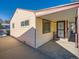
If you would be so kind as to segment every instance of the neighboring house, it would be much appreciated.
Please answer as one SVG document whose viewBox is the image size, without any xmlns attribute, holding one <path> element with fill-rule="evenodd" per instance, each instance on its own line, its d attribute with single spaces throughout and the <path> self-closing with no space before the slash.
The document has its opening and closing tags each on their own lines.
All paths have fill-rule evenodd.
<svg viewBox="0 0 79 59">
<path fill-rule="evenodd" d="M 10 24 L 2 23 L 3 29 L 8 30 L 10 30 Z"/>
<path fill-rule="evenodd" d="M 0 36 L 7 35 L 8 33 L 9 30 L 10 32 L 10 24 L 2 23 L 3 28 L 1 29 L 0 30 Z"/>
<path fill-rule="evenodd" d="M 79 2 L 75 2 L 77 3 L 72 3 L 68 4 L 55 7 L 53 7 L 45 9 L 34 11 L 30 10 L 26 10 L 17 8 L 15 13 L 11 20 L 10 25 L 11 29 L 10 27 L 10 35 L 14 37 L 23 42 L 24 42 L 29 45 L 35 48 L 37 48 L 42 45 L 49 41 L 50 40 L 54 39 L 55 40 L 54 36 L 56 36 L 56 38 L 58 38 L 62 40 L 65 40 L 65 38 L 67 38 L 66 40 L 71 41 L 75 41 L 76 42 L 76 46 L 78 46 L 79 32 L 79 26 L 77 26 L 79 23 Z M 70 38 L 73 37 L 73 40 Z M 77 36 L 78 33 L 78 38 Z M 62 39 L 63 37 L 64 39 Z"/>
</svg>

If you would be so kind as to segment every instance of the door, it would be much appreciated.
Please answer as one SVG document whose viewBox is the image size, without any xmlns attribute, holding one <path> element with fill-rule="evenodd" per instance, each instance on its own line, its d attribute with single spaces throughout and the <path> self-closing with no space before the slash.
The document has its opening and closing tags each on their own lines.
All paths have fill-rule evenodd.
<svg viewBox="0 0 79 59">
<path fill-rule="evenodd" d="M 60 38 L 64 38 L 65 36 L 65 21 L 58 21 L 57 24 L 57 37 Z"/>
</svg>

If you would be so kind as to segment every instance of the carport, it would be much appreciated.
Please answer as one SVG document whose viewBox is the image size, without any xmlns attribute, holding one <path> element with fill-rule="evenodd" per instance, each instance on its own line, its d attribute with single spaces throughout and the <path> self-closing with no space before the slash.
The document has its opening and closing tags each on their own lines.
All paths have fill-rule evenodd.
<svg viewBox="0 0 79 59">
<path fill-rule="evenodd" d="M 72 4 L 73 5 L 68 5 L 63 7 L 57 8 L 52 9 L 51 7 L 51 9 L 43 10 L 38 11 L 37 16 L 38 16 L 36 22 L 37 27 L 36 28 L 37 32 L 35 33 L 40 35 L 36 35 L 40 38 L 35 42 L 37 42 L 36 45 L 38 46 L 43 43 L 41 43 L 41 42 L 45 43 L 43 42 L 48 41 L 45 45 L 42 45 L 41 47 L 37 48 L 44 53 L 54 58 L 55 57 L 59 58 L 60 59 L 64 59 L 64 58 L 68 59 L 69 57 L 69 59 L 73 58 L 76 59 L 77 56 L 78 58 L 78 47 L 77 49 L 78 45 L 78 41 L 79 37 L 78 39 L 79 30 L 78 32 L 79 26 L 77 26 L 79 23 L 78 19 L 79 20 L 78 14 L 79 16 L 78 12 L 79 14 L 79 3 L 78 5 Z M 50 23 L 50 27 L 47 28 L 50 28 L 50 32 L 44 33 L 45 28 L 44 23 L 47 21 L 51 22 Z M 52 38 L 53 35 L 53 40 Z"/>
<path fill-rule="evenodd" d="M 78 32 L 79 27 L 77 26 L 79 21 L 78 20 L 79 16 L 78 18 L 79 9 L 78 6 L 79 8 L 79 4 L 75 3 L 77 4 L 72 4 L 64 6 L 52 8 L 50 8 L 42 10 L 38 10 L 36 14 L 37 18 L 36 23 L 36 31 L 37 29 L 36 35 L 37 33 L 36 38 L 39 37 L 39 39 L 36 39 L 36 46 L 40 46 L 42 43 L 40 42 L 46 43 L 44 42 L 45 40 L 48 41 L 52 39 L 52 35 L 53 36 L 53 40 L 57 40 L 55 39 L 59 40 L 63 41 L 61 40 L 74 43 L 77 48 L 78 46 L 78 34 L 79 30 Z M 41 31 L 45 32 L 43 31 L 45 30 L 40 30 L 45 28 L 43 27 L 45 27 L 43 23 L 44 23 L 44 19 L 45 20 L 50 22 L 50 35 L 49 33 L 45 33 L 41 34 Z M 39 26 L 40 24 L 40 28 Z"/>
</svg>

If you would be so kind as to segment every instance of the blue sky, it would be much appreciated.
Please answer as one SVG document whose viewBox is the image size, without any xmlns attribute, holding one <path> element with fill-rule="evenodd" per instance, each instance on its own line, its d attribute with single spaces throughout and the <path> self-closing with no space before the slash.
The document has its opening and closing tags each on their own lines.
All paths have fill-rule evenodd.
<svg viewBox="0 0 79 59">
<path fill-rule="evenodd" d="M 16 9 L 16 8 L 20 8 L 33 10 L 37 10 L 46 8 L 51 7 L 52 7 L 65 4 L 73 2 L 70 0 L 0 0 L 0 18 L 4 20 L 12 19 L 11 18 L 12 16 Z"/>
</svg>

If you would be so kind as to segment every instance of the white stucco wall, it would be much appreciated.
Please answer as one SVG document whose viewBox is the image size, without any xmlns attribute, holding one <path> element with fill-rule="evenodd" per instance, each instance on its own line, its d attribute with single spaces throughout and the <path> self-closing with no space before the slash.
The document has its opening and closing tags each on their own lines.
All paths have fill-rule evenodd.
<svg viewBox="0 0 79 59">
<path fill-rule="evenodd" d="M 29 45 L 33 47 L 35 47 L 35 28 L 36 30 L 35 21 L 35 16 L 33 12 L 31 11 L 24 10 L 20 9 L 17 9 L 14 15 L 11 20 L 10 25 L 11 25 L 10 29 L 11 27 L 10 32 L 11 32 L 10 35 L 20 40 L 21 41 L 25 42 Z M 21 21 L 25 21 L 23 20 L 29 20 L 29 26 L 21 27 Z M 16 28 L 12 28 L 12 23 L 14 23 L 15 27 Z"/>
</svg>

